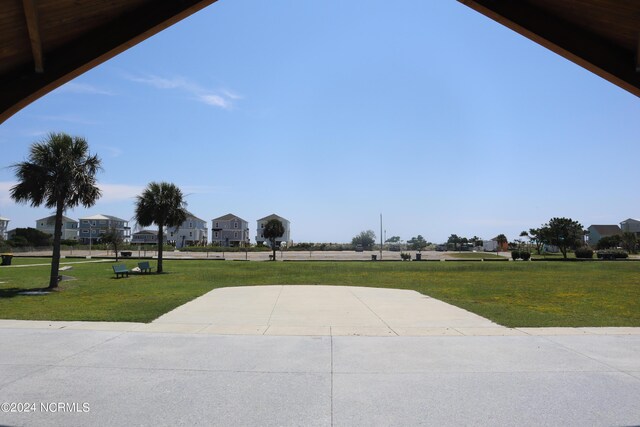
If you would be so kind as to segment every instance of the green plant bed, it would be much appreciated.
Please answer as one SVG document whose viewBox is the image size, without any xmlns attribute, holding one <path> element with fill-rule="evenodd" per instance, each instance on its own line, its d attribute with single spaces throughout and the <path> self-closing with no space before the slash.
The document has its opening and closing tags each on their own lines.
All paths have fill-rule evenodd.
<svg viewBox="0 0 640 427">
<path fill-rule="evenodd" d="M 147 322 L 215 288 L 234 286 L 289 285 L 305 284 L 363 286 L 414 290 L 471 311 L 503 325 L 512 327 L 579 326 L 640 326 L 640 264 L 625 262 L 572 262 L 568 263 L 490 262 L 334 262 L 209 262 L 197 260 L 180 261 L 164 260 L 165 274 L 134 275 L 128 278 L 114 279 L 111 262 L 74 264 L 73 269 L 65 273 L 77 280 L 61 282 L 61 291 L 41 296 L 18 295 L 20 291 L 42 288 L 48 282 L 49 266 L 10 267 L 0 269 L 0 318 L 11 319 L 121 321 Z M 129 269 L 137 265 L 137 260 L 122 260 Z"/>
</svg>

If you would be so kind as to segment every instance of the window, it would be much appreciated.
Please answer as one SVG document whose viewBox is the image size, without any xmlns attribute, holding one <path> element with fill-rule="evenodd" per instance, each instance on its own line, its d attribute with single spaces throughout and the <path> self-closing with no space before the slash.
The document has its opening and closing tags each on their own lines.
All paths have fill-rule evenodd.
<svg viewBox="0 0 640 427">
<path fill-rule="evenodd" d="M 234 228 L 236 228 L 237 230 L 238 226 L 238 222 L 234 222 Z"/>
<path fill-rule="evenodd" d="M 96 226 L 96 221 L 92 221 L 91 224 L 92 226 Z"/>
<path fill-rule="evenodd" d="M 83 228 L 82 233 L 87 234 L 90 232 L 88 231 L 90 230 L 84 229 Z"/>
<path fill-rule="evenodd" d="M 217 237 L 215 238 L 219 237 L 219 234 L 216 230 L 214 233 L 214 237 Z"/>
<path fill-rule="evenodd" d="M 82 223 L 85 224 L 89 224 L 89 221 L 87 220 L 82 220 Z"/>
<path fill-rule="evenodd" d="M 219 223 L 217 222 L 216 221 L 214 227 L 217 228 L 219 228 Z"/>
<path fill-rule="evenodd" d="M 189 232 L 189 237 L 192 237 L 193 235 L 193 233 L 191 232 Z"/>
<path fill-rule="evenodd" d="M 193 228 L 193 222 L 189 222 L 189 228 Z"/>
<path fill-rule="evenodd" d="M 237 238 L 238 236 L 238 232 L 234 232 L 234 238 Z"/>
<path fill-rule="evenodd" d="M 44 226 L 44 223 L 42 222 L 41 221 L 40 226 Z"/>
<path fill-rule="evenodd" d="M 263 223 L 261 223 L 261 228 L 264 228 L 265 224 Z"/>
<path fill-rule="evenodd" d="M 174 232 L 170 232 L 170 237 L 173 237 L 174 236 Z"/>
</svg>

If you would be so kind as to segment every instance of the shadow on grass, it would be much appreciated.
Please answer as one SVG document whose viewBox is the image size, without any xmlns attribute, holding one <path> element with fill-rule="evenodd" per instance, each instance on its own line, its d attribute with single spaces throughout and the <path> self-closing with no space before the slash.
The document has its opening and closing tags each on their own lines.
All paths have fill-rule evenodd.
<svg viewBox="0 0 640 427">
<path fill-rule="evenodd" d="M 33 288 L 12 288 L 0 289 L 0 298 L 11 298 L 19 296 L 45 296 L 51 292 L 55 292 L 57 290 L 52 290 L 45 287 Z"/>
</svg>

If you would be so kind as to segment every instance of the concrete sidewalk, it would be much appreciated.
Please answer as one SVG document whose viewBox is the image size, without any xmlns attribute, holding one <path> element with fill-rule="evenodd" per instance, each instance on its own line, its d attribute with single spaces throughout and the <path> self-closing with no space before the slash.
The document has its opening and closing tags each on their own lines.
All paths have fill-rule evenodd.
<svg viewBox="0 0 640 427">
<path fill-rule="evenodd" d="M 504 328 L 474 314 L 411 291 L 323 286 L 273 286 L 220 289 L 209 293 L 162 316 L 151 324 L 94 322 L 0 321 L 0 425 L 85 426 L 120 425 L 165 426 L 186 425 L 246 426 L 497 425 L 640 425 L 640 328 Z"/>
<path fill-rule="evenodd" d="M 154 426 L 297 426 L 530 425 L 584 426 L 589 425 L 640 425 L 640 335 L 453 337 L 309 337 L 216 335 L 0 328 L 0 341 L 4 344 L 0 353 L 0 425 L 78 426 L 127 425 Z"/>
</svg>

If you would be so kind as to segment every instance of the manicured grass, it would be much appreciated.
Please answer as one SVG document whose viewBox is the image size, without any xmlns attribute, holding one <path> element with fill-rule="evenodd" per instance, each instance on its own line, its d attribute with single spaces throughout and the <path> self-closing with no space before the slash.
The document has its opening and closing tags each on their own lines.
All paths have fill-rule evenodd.
<svg viewBox="0 0 640 427">
<path fill-rule="evenodd" d="M 447 252 L 447 256 L 452 258 L 461 259 L 506 259 L 505 257 L 497 255 L 493 253 L 485 252 Z"/>
<path fill-rule="evenodd" d="M 134 321 L 147 322 L 176 307 L 211 290 L 219 287 L 288 284 L 368 286 L 386 288 L 411 289 L 456 305 L 510 327 L 541 326 L 640 326 L 640 263 L 634 262 L 455 262 L 445 263 L 409 262 L 255 262 L 165 261 L 166 274 L 138 275 L 115 280 L 110 263 L 75 264 L 72 270 L 64 273 L 78 280 L 61 282 L 63 291 L 44 296 L 16 295 L 19 290 L 43 287 L 47 282 L 48 267 L 0 268 L 0 292 L 0 317 L 16 319 Z M 135 267 L 135 261 L 127 260 L 127 267 Z"/>
</svg>

